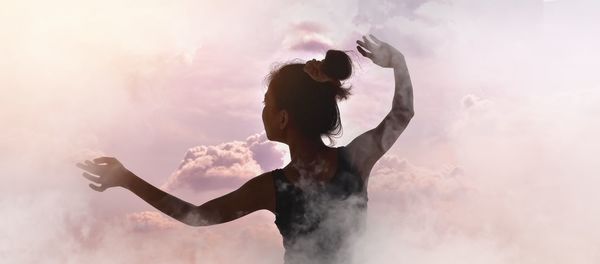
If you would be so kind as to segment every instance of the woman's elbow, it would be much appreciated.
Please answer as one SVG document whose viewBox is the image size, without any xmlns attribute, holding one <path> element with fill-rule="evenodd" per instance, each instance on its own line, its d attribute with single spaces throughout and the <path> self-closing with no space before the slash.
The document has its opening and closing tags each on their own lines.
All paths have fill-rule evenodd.
<svg viewBox="0 0 600 264">
<path fill-rule="evenodd" d="M 188 213 L 184 215 L 180 218 L 178 220 L 183 223 L 189 226 L 193 226 L 196 227 L 213 225 L 217 223 L 217 222 L 214 216 L 211 217 L 205 210 L 201 210 L 201 208 L 200 207 L 196 207 Z"/>
<path fill-rule="evenodd" d="M 401 120 L 401 122 L 403 126 L 409 123 L 412 118 L 413 118 L 415 114 L 413 110 L 405 110 L 400 114 Z"/>
</svg>

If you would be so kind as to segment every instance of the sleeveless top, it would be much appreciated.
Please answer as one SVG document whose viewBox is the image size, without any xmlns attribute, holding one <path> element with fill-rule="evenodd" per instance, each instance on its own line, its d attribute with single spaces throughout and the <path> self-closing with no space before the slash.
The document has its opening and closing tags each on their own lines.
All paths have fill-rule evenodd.
<svg viewBox="0 0 600 264">
<path fill-rule="evenodd" d="M 275 215 L 275 223 L 283 238 L 285 264 L 308 263 L 349 263 L 350 253 L 349 244 L 354 237 L 360 235 L 366 224 L 366 215 L 368 198 L 365 186 L 361 176 L 348 161 L 345 147 L 337 147 L 338 163 L 336 172 L 333 177 L 325 182 L 310 181 L 310 173 L 299 169 L 300 180 L 295 183 L 290 182 L 285 176 L 282 169 L 273 170 L 276 200 Z"/>
</svg>

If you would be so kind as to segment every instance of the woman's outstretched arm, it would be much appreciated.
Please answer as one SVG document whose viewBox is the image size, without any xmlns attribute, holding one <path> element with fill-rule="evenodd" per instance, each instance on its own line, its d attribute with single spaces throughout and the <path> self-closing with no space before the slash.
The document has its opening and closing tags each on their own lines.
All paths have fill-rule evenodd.
<svg viewBox="0 0 600 264">
<path fill-rule="evenodd" d="M 83 176 L 99 185 L 89 184 L 92 189 L 101 192 L 111 187 L 119 186 L 128 189 L 154 207 L 164 213 L 179 221 L 192 226 L 208 226 L 228 222 L 236 219 L 263 208 L 274 212 L 274 192 L 271 175 L 267 173 L 258 176 L 250 180 L 236 190 L 198 206 L 191 204 L 165 192 L 140 178 L 128 170 L 116 159 L 109 157 L 102 157 L 83 163 L 76 164 L 78 167 L 97 175 L 98 177 L 84 171 Z"/>
<path fill-rule="evenodd" d="M 407 66 L 403 55 L 392 46 L 378 39 L 371 35 L 373 42 L 363 37 L 363 41 L 356 41 L 360 45 L 356 47 L 362 55 L 369 58 L 376 64 L 385 68 L 393 68 L 395 81 L 395 89 L 390 112 L 386 115 L 382 122 L 376 127 L 360 135 L 347 145 L 353 160 L 364 175 L 368 175 L 375 163 L 390 149 L 402 132 L 403 132 L 414 115 L 413 100 L 413 90 Z"/>
</svg>

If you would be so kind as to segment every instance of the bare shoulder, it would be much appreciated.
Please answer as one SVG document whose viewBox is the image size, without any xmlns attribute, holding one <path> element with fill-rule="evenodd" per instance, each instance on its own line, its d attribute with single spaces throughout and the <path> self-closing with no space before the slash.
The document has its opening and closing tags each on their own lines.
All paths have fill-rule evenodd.
<svg viewBox="0 0 600 264">
<path fill-rule="evenodd" d="M 247 184 L 249 184 L 251 183 L 260 187 L 263 187 L 269 184 L 272 184 L 273 177 L 274 171 L 268 171 L 256 176 L 248 181 Z"/>
<path fill-rule="evenodd" d="M 274 213 L 275 209 L 275 189 L 273 181 L 274 171 L 270 171 L 259 175 L 251 179 L 242 186 L 239 190 L 245 193 L 254 195 L 254 200 L 260 204 L 261 209 L 265 209 L 270 211 Z M 243 194 L 244 198 L 249 198 L 249 197 Z"/>
<path fill-rule="evenodd" d="M 344 159 L 354 172 L 360 174 L 362 178 L 366 181 L 370 173 L 371 167 L 367 165 L 364 161 L 364 157 L 367 152 L 366 147 L 354 144 L 350 144 L 343 147 L 342 155 Z"/>
<path fill-rule="evenodd" d="M 200 206 L 205 210 L 212 212 L 218 212 L 218 217 L 215 223 L 225 223 L 239 218 L 256 211 L 264 209 L 275 212 L 275 195 L 274 186 L 272 182 L 272 172 L 267 172 L 250 179 L 237 189 L 225 195 L 219 197 L 207 202 Z"/>
</svg>

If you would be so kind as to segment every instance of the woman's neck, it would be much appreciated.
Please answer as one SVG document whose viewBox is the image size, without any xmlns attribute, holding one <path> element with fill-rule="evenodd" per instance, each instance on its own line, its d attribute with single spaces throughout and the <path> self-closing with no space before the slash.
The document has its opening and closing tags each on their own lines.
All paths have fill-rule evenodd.
<svg viewBox="0 0 600 264">
<path fill-rule="evenodd" d="M 316 139 L 310 139 L 303 137 L 291 137 L 287 143 L 289 147 L 290 155 L 292 163 L 302 162 L 304 163 L 308 162 L 313 161 L 323 156 L 328 148 L 322 141 L 320 138 Z"/>
</svg>

